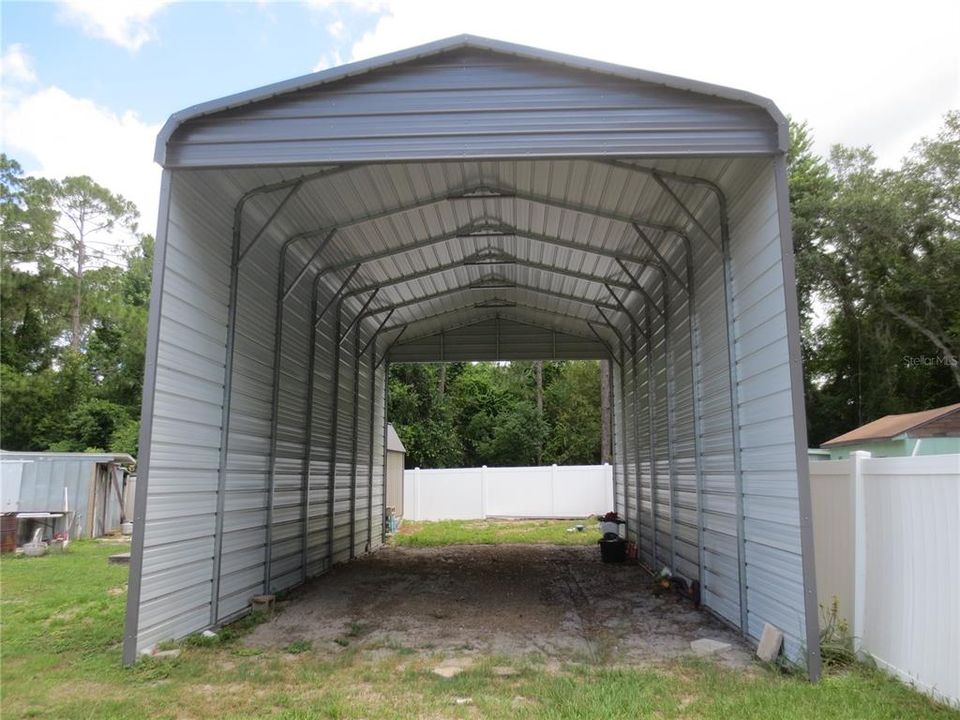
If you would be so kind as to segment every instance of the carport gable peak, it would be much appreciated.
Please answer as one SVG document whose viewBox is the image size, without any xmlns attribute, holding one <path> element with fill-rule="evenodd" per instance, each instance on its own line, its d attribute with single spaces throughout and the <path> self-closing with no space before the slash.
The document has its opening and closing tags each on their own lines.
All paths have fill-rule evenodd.
<svg viewBox="0 0 960 720">
<path fill-rule="evenodd" d="M 343 97 L 335 112 L 303 117 L 310 126 L 306 136 L 269 137 L 261 132 L 276 131 L 276 125 L 249 135 L 249 124 L 259 111 L 278 109 L 283 104 L 312 97 L 319 103 L 324 92 L 351 95 L 360 85 L 391 74 L 394 79 L 405 76 L 415 77 L 428 63 L 443 64 L 459 73 L 478 71 L 493 60 L 515 73 L 531 78 L 548 76 L 579 93 L 581 103 L 559 109 L 557 117 L 580 115 L 589 106 L 597 112 L 590 120 L 606 124 L 602 114 L 629 110 L 638 111 L 629 116 L 632 134 L 651 138 L 647 143 L 612 136 L 582 145 L 577 156 L 636 157 L 672 157 L 688 155 L 766 155 L 786 152 L 788 145 L 787 119 L 770 99 L 745 91 L 671 75 L 465 34 L 313 73 L 188 107 L 170 116 L 158 135 L 154 160 L 164 167 L 254 166 L 286 164 L 291 156 L 272 156 L 265 146 L 282 139 L 295 146 L 299 158 L 315 164 L 327 162 L 363 162 L 371 158 L 358 149 L 357 138 L 365 135 L 349 121 L 341 129 L 333 128 L 336 118 L 350 113 L 350 103 L 357 98 Z M 525 132 L 506 134 L 499 128 L 483 128 L 476 133 L 445 139 L 442 146 L 396 144 L 389 160 L 452 159 L 466 154 L 483 155 L 483 135 L 499 136 L 485 154 L 489 157 L 545 157 L 559 154 L 541 143 L 524 143 Z M 375 141 L 377 155 L 383 155 L 385 140 L 416 113 L 416 108 L 381 109 L 383 121 L 363 139 Z M 687 122 L 708 111 L 706 125 L 688 127 L 684 135 L 676 137 L 675 115 L 664 121 L 663 111 L 682 112 L 687 107 Z M 196 131 L 233 124 L 232 131 L 248 133 L 239 139 L 217 134 L 200 140 Z M 467 99 L 462 107 L 446 108 L 448 114 L 461 115 L 464 110 L 485 111 L 475 100 Z M 343 148 L 330 147 L 330 129 L 349 134 Z M 552 108 L 549 104 L 529 104 L 526 95 L 517 108 L 541 113 Z M 616 101 L 617 90 L 635 97 L 629 108 Z M 210 143 L 197 155 L 184 150 L 193 144 Z M 583 129 L 572 125 L 561 128 L 565 135 L 579 133 Z M 400 88 L 411 98 L 425 88 Z M 442 135 L 460 135 L 460 131 L 448 127 Z M 696 137 L 697 147 L 689 146 Z"/>
</svg>

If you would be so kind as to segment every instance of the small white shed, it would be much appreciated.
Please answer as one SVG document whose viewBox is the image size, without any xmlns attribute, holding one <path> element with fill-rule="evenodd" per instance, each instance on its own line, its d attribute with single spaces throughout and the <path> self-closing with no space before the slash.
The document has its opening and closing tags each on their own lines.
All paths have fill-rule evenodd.
<svg viewBox="0 0 960 720">
<path fill-rule="evenodd" d="M 403 503 L 405 456 L 406 450 L 392 423 L 387 423 L 386 430 L 386 508 L 392 508 L 395 517 L 401 518 L 404 512 Z"/>
</svg>

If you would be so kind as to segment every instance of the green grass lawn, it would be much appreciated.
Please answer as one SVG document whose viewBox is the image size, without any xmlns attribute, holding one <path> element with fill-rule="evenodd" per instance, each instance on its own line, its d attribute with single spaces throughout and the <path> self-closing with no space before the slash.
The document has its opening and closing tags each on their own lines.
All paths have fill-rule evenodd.
<svg viewBox="0 0 960 720">
<path fill-rule="evenodd" d="M 427 522 L 403 522 L 399 532 L 393 536 L 393 543 L 400 546 L 421 547 L 468 544 L 512 544 L 517 543 L 534 544 L 593 545 L 601 538 L 595 517 L 575 520 L 542 520 L 524 521 L 502 520 L 454 520 Z M 583 531 L 567 532 L 578 525 L 583 525 Z"/>
<path fill-rule="evenodd" d="M 643 668 L 548 663 L 534 652 L 523 659 L 481 656 L 461 674 L 447 680 L 431 672 L 444 658 L 394 645 L 373 646 L 360 639 L 342 647 L 318 648 L 302 642 L 268 652 L 245 647 L 240 640 L 249 621 L 215 641 L 186 641 L 177 659 L 144 659 L 131 669 L 121 668 L 120 657 L 126 567 L 107 566 L 106 557 L 122 548 L 115 545 L 81 541 L 67 554 L 36 559 L 5 557 L 0 561 L 0 632 L 0 700 L 3 718 L 109 719 L 198 718 L 278 718 L 287 720 L 321 718 L 585 718 L 749 718 L 850 719 L 956 718 L 960 716 L 874 670 L 861 668 L 830 674 L 816 687 L 799 678 L 758 667 L 753 672 L 731 671 L 708 662 L 683 661 Z M 504 675 L 499 666 L 511 666 L 513 674 Z"/>
</svg>

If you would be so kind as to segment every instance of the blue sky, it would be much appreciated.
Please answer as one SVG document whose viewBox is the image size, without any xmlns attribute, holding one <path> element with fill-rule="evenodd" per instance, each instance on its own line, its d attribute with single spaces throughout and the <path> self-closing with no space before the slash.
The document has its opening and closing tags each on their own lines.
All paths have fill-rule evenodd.
<svg viewBox="0 0 960 720">
<path fill-rule="evenodd" d="M 348 5 L 314 9 L 304 4 L 289 2 L 262 5 L 255 3 L 188 2 L 161 9 L 150 24 L 153 37 L 134 51 L 119 44 L 88 35 L 65 13 L 62 5 L 52 2 L 3 2 L 2 45 L 21 44 L 31 56 L 37 77 L 49 79 L 71 94 L 117 110 L 133 107 L 145 122 L 161 122 L 175 110 L 202 101 L 310 72 L 321 62 L 331 63 L 335 53 L 347 54 L 352 43 L 374 28 L 378 14 Z M 342 29 L 335 37 L 330 28 Z"/>
<path fill-rule="evenodd" d="M 154 228 L 160 172 L 152 160 L 154 139 L 165 118 L 182 107 L 313 71 L 466 32 L 735 87 L 773 98 L 785 113 L 810 121 L 821 153 L 835 143 L 873 146 L 882 164 L 895 165 L 918 138 L 935 133 L 946 110 L 960 107 L 960 3 L 955 0 L 912 0 L 909 4 L 823 0 L 787 4 L 758 0 L 687 0 L 681 4 L 651 0 L 593 0 L 589 2 L 533 0 L 306 0 L 233 2 L 158 0 L 63 0 L 36 2 L 0 1 L 0 63 L 2 96 L 0 146 L 30 173 L 55 177 L 84 174 L 135 201 L 141 209 L 143 230 Z"/>
</svg>

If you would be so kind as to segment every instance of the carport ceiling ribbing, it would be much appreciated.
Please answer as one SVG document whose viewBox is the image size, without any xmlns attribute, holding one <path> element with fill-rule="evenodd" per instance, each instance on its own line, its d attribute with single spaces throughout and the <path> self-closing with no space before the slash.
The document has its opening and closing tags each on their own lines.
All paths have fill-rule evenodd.
<svg viewBox="0 0 960 720">
<path fill-rule="evenodd" d="M 755 639 L 766 621 L 786 630 L 788 654 L 818 669 L 797 318 L 785 188 L 783 118 L 770 102 L 741 92 L 471 37 L 459 37 L 191 108 L 172 117 L 159 138 L 157 160 L 165 167 L 150 332 L 127 636 L 127 659 L 158 640 L 215 625 L 245 611 L 252 595 L 288 587 L 382 543 L 385 364 L 389 361 L 598 358 L 614 363 L 617 503 L 643 561 L 700 582 L 705 606 Z"/>
</svg>

